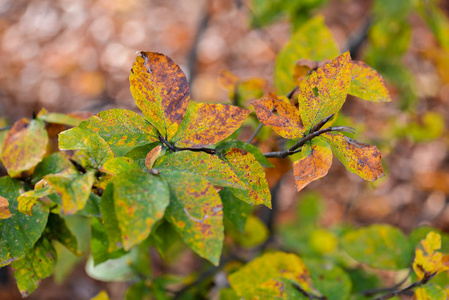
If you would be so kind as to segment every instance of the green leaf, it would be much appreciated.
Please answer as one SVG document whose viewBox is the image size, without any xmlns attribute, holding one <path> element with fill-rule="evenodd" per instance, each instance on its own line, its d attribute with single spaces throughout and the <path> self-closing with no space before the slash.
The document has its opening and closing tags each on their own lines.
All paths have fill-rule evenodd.
<svg viewBox="0 0 449 300">
<path fill-rule="evenodd" d="M 412 260 L 413 251 L 409 242 L 400 230 L 389 225 L 382 225 L 373 225 L 351 231 L 344 235 L 341 241 L 341 245 L 344 250 L 357 261 L 367 264 L 371 267 L 379 269 L 395 270 L 409 267 Z"/>
<path fill-rule="evenodd" d="M 113 181 L 113 195 L 115 211 L 122 238 L 124 249 L 128 250 L 135 245 L 140 243 L 148 237 L 155 223 L 163 217 L 166 208 L 169 204 L 169 191 L 165 182 L 159 177 L 140 171 L 133 170 L 120 173 Z"/>
<path fill-rule="evenodd" d="M 34 185 L 41 180 L 42 180 L 45 175 L 51 174 L 55 174 L 59 173 L 68 168 L 72 166 L 72 165 L 66 157 L 65 152 L 57 152 L 47 156 L 36 166 L 34 171 L 32 175 L 31 182 Z"/>
<path fill-rule="evenodd" d="M 56 252 L 51 243 L 52 242 L 45 237 L 41 237 L 36 243 L 32 249 L 28 251 L 25 257 L 16 261 L 12 262 L 11 266 L 14 270 L 14 275 L 20 292 L 23 298 L 32 293 L 40 284 L 41 280 L 51 275 L 56 262 Z"/>
<path fill-rule="evenodd" d="M 174 136 L 183 118 L 190 100 L 190 89 L 185 75 L 179 66 L 168 57 L 162 54 L 150 52 L 140 52 L 140 56 L 136 57 L 136 61 L 133 65 L 129 79 L 131 92 L 137 105 L 142 111 L 146 118 L 157 130 L 161 135 L 169 140 Z"/>
<path fill-rule="evenodd" d="M 21 183 L 9 177 L 5 176 L 0 178 L 0 195 L 8 200 L 9 204 L 9 209 L 12 215 L 11 218 L 0 220 L 0 232 L 5 233 L 0 236 L 0 267 L 4 266 L 25 256 L 28 251 L 32 248 L 41 235 L 46 225 L 49 212 L 47 208 L 39 202 L 33 209 L 33 216 L 29 216 L 21 213 L 17 210 L 18 205 L 17 198 L 20 194 L 22 187 Z"/>
<path fill-rule="evenodd" d="M 188 108 L 186 114 L 175 135 L 170 142 L 174 142 L 175 146 L 180 147 L 202 147 L 215 144 L 223 140 L 228 137 L 240 127 L 251 111 L 243 109 L 236 106 L 219 104 L 191 103 Z"/>
<path fill-rule="evenodd" d="M 377 147 L 359 142 L 355 140 L 351 139 L 340 133 L 335 134 L 333 133 L 324 133 L 322 136 L 331 147 L 333 151 L 349 172 L 355 173 L 362 178 L 369 181 L 373 181 L 384 176 L 384 174 L 381 159 L 381 154 Z"/>
<path fill-rule="evenodd" d="M 77 214 L 87 217 L 99 217 L 101 216 L 100 211 L 100 206 L 101 198 L 97 195 L 92 192 L 91 192 L 87 200 L 86 204 L 82 209 L 77 212 Z"/>
<path fill-rule="evenodd" d="M 32 120 L 28 120 L 24 118 L 16 122 L 8 132 L 3 142 L 0 159 L 11 177 L 18 177 L 23 171 L 27 171 L 35 166 L 41 161 L 45 154 L 48 141 L 48 136 L 44 122 L 37 119 Z"/>
<path fill-rule="evenodd" d="M 271 168 L 275 167 L 274 166 L 263 154 L 257 147 L 251 144 L 241 141 L 235 140 L 231 140 L 229 141 L 225 141 L 218 144 L 216 148 L 215 147 L 216 152 L 223 152 L 223 150 L 227 150 L 231 148 L 236 148 L 244 150 L 252 154 L 255 158 L 263 167 Z"/>
<path fill-rule="evenodd" d="M 177 171 L 190 174 L 198 175 L 215 185 L 225 187 L 231 187 L 239 189 L 244 189 L 245 185 L 228 165 L 217 157 L 203 152 L 183 151 L 179 151 L 163 156 L 155 161 L 154 168 L 167 171 Z"/>
<path fill-rule="evenodd" d="M 241 200 L 253 205 L 263 204 L 271 209 L 271 196 L 262 166 L 260 165 L 252 154 L 244 150 L 235 148 L 231 148 L 228 150 L 222 151 L 221 156 L 224 161 L 228 164 L 246 186 L 245 190 L 230 188 L 233 194 Z"/>
<path fill-rule="evenodd" d="M 128 157 L 135 161 L 142 170 L 147 170 L 145 163 L 146 158 L 147 154 L 157 146 L 160 145 L 160 142 L 155 142 L 153 143 L 152 143 L 141 146 L 134 148 L 127 153 L 126 152 L 125 157 Z"/>
<path fill-rule="evenodd" d="M 61 209 L 64 214 L 72 214 L 84 208 L 90 195 L 92 186 L 95 178 L 94 171 L 90 171 L 84 174 L 78 173 L 72 169 L 67 169 L 71 171 L 53 175 L 53 174 L 45 176 L 45 179 L 51 187 L 53 187 L 62 199 L 62 205 Z"/>
<path fill-rule="evenodd" d="M 391 98 L 385 82 L 381 75 L 377 71 L 373 69 L 365 63 L 360 61 L 352 61 L 352 79 L 350 88 L 348 93 L 352 95 L 368 101 L 377 102 L 390 102 Z"/>
<path fill-rule="evenodd" d="M 97 169 L 101 167 L 107 160 L 114 157 L 114 155 L 111 149 L 104 139 L 97 134 L 81 128 L 76 127 L 59 134 L 59 150 L 79 150 L 77 153 L 77 157 L 81 160 L 81 164 L 85 167 L 91 167 Z"/>
<path fill-rule="evenodd" d="M 116 156 L 122 156 L 133 148 L 157 141 L 158 141 L 158 135 L 156 129 L 147 121 L 143 117 L 132 111 L 121 109 L 113 109 L 104 111 L 82 122 L 78 127 L 98 134 L 100 136 L 108 143 Z"/>
<path fill-rule="evenodd" d="M 78 250 L 78 242 L 76 236 L 71 232 L 63 218 L 56 214 L 50 213 L 48 220 L 47 227 L 49 230 L 48 234 L 51 238 L 56 240 L 63 245 L 75 255 L 79 256 L 82 254 Z"/>
<path fill-rule="evenodd" d="M 291 91 L 297 84 L 294 81 L 294 70 L 296 62 L 300 59 L 306 59 L 320 61 L 333 58 L 339 55 L 339 50 L 337 44 L 330 31 L 325 24 L 323 16 L 318 16 L 311 19 L 297 30 L 292 36 L 289 41 L 277 56 L 274 74 L 276 90 L 278 94 L 285 95 Z"/>
<path fill-rule="evenodd" d="M 109 245 L 107 234 L 105 230 L 105 226 L 96 218 L 91 218 L 91 249 L 92 257 L 94 262 L 94 266 L 102 263 L 110 259 L 119 258 L 127 253 L 122 249 L 111 252 L 108 251 Z"/>
<path fill-rule="evenodd" d="M 305 84 L 301 85 L 299 97 L 298 95 L 299 112 L 305 128 L 310 129 L 323 119 L 338 112 L 341 108 L 345 101 L 351 84 L 351 76 L 352 68 L 351 59 L 349 52 L 345 52 L 326 65 L 322 68 L 318 68 L 307 80 Z"/>
<path fill-rule="evenodd" d="M 107 236 L 108 244 L 108 252 L 113 252 L 123 247 L 119 225 L 115 208 L 113 195 L 114 191 L 113 184 L 109 183 L 104 191 L 102 195 L 100 206 L 101 215 L 103 220 L 104 228 Z"/>
<path fill-rule="evenodd" d="M 181 246 L 184 251 L 184 244 L 175 229 L 169 222 L 164 219 L 158 224 L 156 229 L 151 233 L 150 238 L 151 241 L 155 246 L 158 252 L 163 259 L 170 262 L 170 260 L 176 259 L 176 255 L 177 253 L 173 253 L 173 249 L 176 252 L 177 248 L 181 248 Z"/>
<path fill-rule="evenodd" d="M 305 259 L 304 262 L 310 272 L 313 284 L 316 290 L 320 292 L 320 294 L 326 296 L 327 299 L 332 300 L 344 300 L 349 299 L 350 293 L 351 295 L 352 283 L 350 277 L 339 267 L 329 261 L 314 259 Z"/>
<path fill-rule="evenodd" d="M 449 234 L 445 233 L 438 229 L 434 227 L 430 226 L 422 226 L 414 229 L 409 235 L 409 239 L 410 243 L 413 248 L 412 251 L 420 244 L 421 240 L 423 240 L 426 238 L 427 234 L 433 231 L 441 236 L 441 252 L 445 254 L 449 253 Z"/>
<path fill-rule="evenodd" d="M 57 113 L 46 113 L 42 115 L 38 114 L 38 119 L 50 123 L 61 124 L 75 127 L 79 125 L 80 124 L 82 120 L 81 119 L 67 114 Z"/>
<path fill-rule="evenodd" d="M 162 171 L 161 175 L 169 183 L 171 195 L 170 204 L 167 209 L 166 218 L 175 228 L 181 236 L 185 243 L 194 251 L 202 257 L 210 261 L 215 265 L 218 265 L 224 240 L 223 212 L 223 208 L 220 197 L 211 184 L 203 178 L 197 175 L 175 171 Z"/>
<path fill-rule="evenodd" d="M 431 282 L 416 289 L 415 292 L 413 299 L 420 300 L 445 300 L 447 299 L 447 295 L 444 290 L 440 287 L 436 285 Z"/>
<path fill-rule="evenodd" d="M 55 192 L 56 191 L 52 188 L 48 186 L 40 189 L 32 190 L 28 191 L 22 194 L 17 198 L 18 204 L 18 211 L 22 213 L 24 213 L 31 216 L 32 214 L 32 209 L 36 203 L 37 203 L 40 198 L 47 196 Z"/>
<path fill-rule="evenodd" d="M 250 205 L 236 197 L 228 188 L 224 188 L 219 192 L 222 202 L 223 206 L 224 220 L 228 220 L 239 232 L 244 232 L 247 218 L 249 214 L 251 209 L 251 205 Z"/>
<path fill-rule="evenodd" d="M 111 175 L 117 175 L 122 172 L 132 170 L 141 170 L 138 164 L 130 158 L 126 157 L 115 157 L 117 158 L 112 158 L 106 161 L 102 167 L 101 166 L 100 171 L 104 172 Z"/>
<path fill-rule="evenodd" d="M 306 291 L 310 291 L 310 275 L 303 261 L 297 255 L 278 252 L 274 252 L 265 254 L 249 263 L 237 271 L 231 274 L 228 278 L 231 286 L 236 292 L 238 296 L 250 299 L 255 299 L 254 297 L 263 297 L 263 299 L 301 299 L 302 294 L 298 290 L 294 288 L 293 284 L 296 284 Z"/>
</svg>

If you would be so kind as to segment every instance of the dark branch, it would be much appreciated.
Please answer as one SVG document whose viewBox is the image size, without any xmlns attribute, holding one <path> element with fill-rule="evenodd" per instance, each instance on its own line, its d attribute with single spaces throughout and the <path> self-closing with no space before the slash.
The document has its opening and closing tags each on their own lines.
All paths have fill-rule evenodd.
<svg viewBox="0 0 449 300">
<path fill-rule="evenodd" d="M 393 286 L 389 287 L 373 289 L 370 289 L 359 292 L 359 294 L 366 296 L 373 296 L 377 294 L 387 292 L 391 292 L 396 290 L 400 288 L 408 279 L 412 271 L 412 268 L 410 268 L 408 273 L 406 277 L 398 283 Z"/>
<path fill-rule="evenodd" d="M 330 115 L 319 122 L 313 127 L 311 131 L 312 133 L 318 131 L 320 129 L 329 121 L 336 115 L 334 114 L 332 114 Z"/>
<path fill-rule="evenodd" d="M 207 148 L 179 148 L 175 147 L 176 149 L 176 151 L 182 151 L 187 150 L 195 152 L 204 152 L 210 154 L 215 154 L 215 149 Z"/>
<path fill-rule="evenodd" d="M 80 173 L 85 174 L 87 172 L 85 168 L 80 164 L 74 160 L 73 159 L 69 159 L 69 160 L 71 163 Z"/>
<path fill-rule="evenodd" d="M 159 135 L 159 140 L 172 151 L 175 152 L 177 151 L 177 148 L 171 144 L 160 134 Z"/>
<path fill-rule="evenodd" d="M 12 125 L 8 126 L 7 126 L 0 128 L 0 131 L 4 131 L 9 130 L 12 128 Z"/>
<path fill-rule="evenodd" d="M 292 283 L 293 286 L 306 297 L 309 299 L 316 299 L 323 300 L 327 300 L 328 298 L 324 296 L 318 296 L 313 294 L 306 291 L 300 286 L 295 283 Z"/>
<path fill-rule="evenodd" d="M 372 22 L 372 21 L 371 17 L 367 17 L 364 22 L 357 30 L 357 31 L 350 35 L 348 39 L 346 48 L 350 53 L 350 54 L 353 59 L 357 57 L 360 49 L 364 41 L 367 39 L 369 30 L 371 26 Z"/>
</svg>

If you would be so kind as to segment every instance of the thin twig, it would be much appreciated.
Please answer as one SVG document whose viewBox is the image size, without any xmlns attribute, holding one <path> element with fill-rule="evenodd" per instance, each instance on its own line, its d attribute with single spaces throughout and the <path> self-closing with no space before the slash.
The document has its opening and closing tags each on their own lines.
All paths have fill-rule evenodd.
<svg viewBox="0 0 449 300">
<path fill-rule="evenodd" d="M 381 293 L 387 292 L 391 292 L 396 290 L 402 286 L 408 279 L 412 271 L 412 268 L 410 268 L 408 273 L 406 277 L 398 283 L 393 286 L 384 288 L 370 289 L 359 292 L 359 294 L 363 295 L 364 296 L 372 296 Z"/>
<path fill-rule="evenodd" d="M 295 283 L 292 283 L 293 286 L 306 297 L 309 299 L 316 299 L 323 300 L 327 300 L 328 298 L 324 296 L 318 296 L 306 291 L 300 286 Z"/>
<path fill-rule="evenodd" d="M 247 143 L 251 143 L 255 137 L 260 131 L 263 126 L 262 122 L 261 124 L 260 122 L 258 126 L 256 129 L 250 137 L 247 142 Z"/>
<path fill-rule="evenodd" d="M 398 296 L 402 294 L 405 294 L 411 290 L 415 288 L 425 284 L 437 274 L 436 272 L 428 276 L 425 276 L 422 280 L 415 282 L 404 288 L 403 289 L 391 291 L 391 292 L 373 299 L 371 300 L 384 300 L 389 299 L 393 297 Z"/>
<path fill-rule="evenodd" d="M 196 152 L 204 152 L 210 154 L 214 154 L 216 153 L 215 149 L 207 148 L 189 148 L 187 147 L 183 148 L 179 148 L 175 147 L 176 149 L 176 151 L 182 151 L 186 150 Z"/>
<path fill-rule="evenodd" d="M 167 141 L 160 133 L 159 136 L 159 140 L 165 145 L 172 151 L 174 152 L 178 151 L 178 149 Z"/>
</svg>

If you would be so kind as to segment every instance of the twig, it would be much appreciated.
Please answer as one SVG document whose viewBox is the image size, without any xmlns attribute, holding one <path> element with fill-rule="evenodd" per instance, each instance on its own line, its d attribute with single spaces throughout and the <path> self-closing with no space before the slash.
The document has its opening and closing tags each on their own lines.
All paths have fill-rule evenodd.
<svg viewBox="0 0 449 300">
<path fill-rule="evenodd" d="M 372 21 L 371 17 L 367 17 L 366 19 L 365 17 L 365 23 L 360 26 L 355 33 L 351 34 L 348 39 L 346 48 L 350 53 L 352 58 L 358 57 L 357 56 L 359 49 L 360 51 L 361 46 L 366 39 L 368 35 L 368 33 L 372 23 Z"/>
<path fill-rule="evenodd" d="M 436 272 L 428 276 L 425 276 L 422 280 L 415 282 L 404 288 L 399 290 L 394 290 L 384 295 L 377 297 L 371 300 L 385 300 L 403 294 L 405 294 L 411 290 L 415 288 L 425 284 L 434 277 L 437 273 Z"/>
<path fill-rule="evenodd" d="M 0 128 L 0 131 L 4 131 L 9 130 L 12 128 L 12 125 L 8 126 L 7 126 Z"/>
<path fill-rule="evenodd" d="M 208 26 L 210 20 L 211 14 L 210 6 L 212 1 L 206 0 L 201 19 L 197 26 L 196 33 L 194 38 L 193 43 L 189 52 L 187 61 L 188 77 L 189 85 L 191 86 L 194 80 L 195 75 L 196 71 L 196 67 L 198 54 L 198 49 L 199 43 L 202 37 Z"/>
<path fill-rule="evenodd" d="M 207 148 L 187 148 L 189 147 L 183 148 L 179 148 L 175 147 L 176 149 L 176 151 L 181 151 L 186 150 L 196 152 L 204 152 L 210 154 L 214 154 L 216 153 L 215 149 Z"/>
<path fill-rule="evenodd" d="M 408 273 L 406 277 L 398 283 L 393 286 L 384 288 L 372 289 L 365 290 L 358 293 L 364 296 L 372 296 L 380 293 L 389 292 L 396 290 L 402 286 L 408 279 L 412 271 L 412 268 L 410 268 Z"/>
<path fill-rule="evenodd" d="M 167 141 L 160 133 L 159 135 L 159 140 L 171 150 L 171 151 L 176 152 L 178 149 Z"/>
<path fill-rule="evenodd" d="M 318 296 L 306 291 L 300 286 L 295 283 L 292 283 L 293 286 L 306 297 L 309 299 L 316 299 L 323 300 L 327 300 L 328 298 L 324 296 Z"/>
<path fill-rule="evenodd" d="M 272 157 L 285 158 L 290 155 L 300 152 L 302 150 L 298 148 L 300 148 L 305 145 L 305 143 L 322 134 L 327 132 L 334 131 L 347 132 L 354 133 L 354 129 L 350 127 L 342 126 L 339 126 L 335 127 L 330 127 L 326 128 L 310 133 L 304 137 L 300 139 L 297 143 L 288 149 L 287 150 L 272 152 L 264 153 L 264 156 L 268 158 L 268 157 Z"/>
</svg>

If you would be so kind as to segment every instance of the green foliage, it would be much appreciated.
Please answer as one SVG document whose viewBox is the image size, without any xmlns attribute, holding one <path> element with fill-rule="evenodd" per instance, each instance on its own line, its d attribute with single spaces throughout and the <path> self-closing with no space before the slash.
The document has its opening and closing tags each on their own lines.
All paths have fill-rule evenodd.
<svg viewBox="0 0 449 300">
<path fill-rule="evenodd" d="M 131 92 L 143 116 L 124 109 L 107 110 L 82 121 L 74 116 L 41 111 L 33 120 L 21 119 L 5 135 L 1 135 L 1 160 L 9 175 L 0 179 L 0 265 L 13 267 L 18 286 L 23 295 L 31 294 L 43 279 L 55 272 L 59 279 L 77 262 L 76 256 L 87 255 L 86 273 L 94 279 L 106 281 L 129 281 L 133 283 L 126 293 L 126 299 L 168 299 L 174 296 L 171 286 L 187 285 L 193 280 L 158 276 L 151 270 L 150 248 L 155 247 L 167 264 L 176 264 L 178 256 L 187 248 L 219 269 L 223 269 L 231 287 L 219 291 L 220 299 L 300 299 L 313 298 L 334 300 L 363 297 L 363 290 L 381 287 L 381 280 L 373 274 L 372 269 L 399 271 L 408 268 L 415 270 L 409 277 L 417 282 L 416 299 L 441 299 L 444 287 L 440 282 L 447 269 L 449 238 L 434 228 L 418 228 L 407 237 L 396 227 L 381 224 L 358 228 L 350 226 L 321 227 L 324 205 L 320 193 L 306 193 L 298 206 L 297 219 L 279 228 L 281 245 L 294 253 L 264 251 L 273 241 L 273 229 L 253 213 L 255 205 L 274 206 L 265 170 L 274 166 L 268 158 L 285 158 L 292 156 L 294 177 L 298 191 L 326 175 L 331 167 L 334 153 L 347 169 L 369 182 L 384 176 L 380 151 L 375 147 L 349 138 L 340 132 L 353 132 L 353 128 L 332 125 L 349 94 L 370 102 L 387 102 L 391 100 L 385 82 L 379 73 L 363 62 L 352 60 L 348 51 L 341 54 L 321 15 L 305 21 L 303 17 L 325 1 L 252 1 L 256 8 L 253 21 L 258 26 L 270 23 L 287 7 L 296 29 L 291 39 L 278 55 L 274 71 L 276 93 L 267 94 L 267 82 L 256 78 L 244 80 L 230 73 L 222 73 L 221 82 L 228 89 L 234 105 L 195 103 L 190 101 L 190 88 L 180 66 L 161 53 L 141 52 L 132 67 L 130 76 Z M 379 12 L 389 4 L 377 0 L 375 6 L 376 20 L 370 33 L 372 61 L 382 64 L 377 52 L 386 51 L 397 59 L 407 50 L 409 36 L 399 39 L 386 36 L 392 25 L 384 20 L 396 20 L 398 32 L 408 32 L 408 26 L 402 23 L 411 11 L 424 8 L 405 1 L 395 2 L 381 19 Z M 253 110 L 259 122 L 287 141 L 288 149 L 265 153 L 253 144 L 237 140 L 239 129 Z M 435 138 L 442 134 L 443 120 L 423 116 L 423 122 L 408 130 L 416 140 L 424 140 L 428 129 Z M 59 132 L 59 152 L 47 153 L 50 124 L 61 124 L 72 128 Z M 427 20 L 442 44 L 447 44 L 441 28 L 446 19 L 433 7 L 436 21 Z M 185 299 L 209 296 L 211 280 L 197 285 L 193 291 L 185 294 Z M 435 284 L 427 284 L 438 273 Z M 103 292 L 96 299 L 108 298 Z"/>
</svg>

